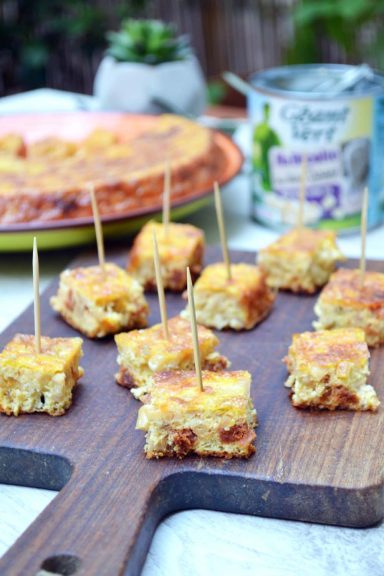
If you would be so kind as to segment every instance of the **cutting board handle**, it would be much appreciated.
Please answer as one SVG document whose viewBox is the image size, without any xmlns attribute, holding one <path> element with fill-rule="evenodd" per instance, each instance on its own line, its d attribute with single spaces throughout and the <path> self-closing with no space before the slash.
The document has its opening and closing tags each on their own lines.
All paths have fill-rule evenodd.
<svg viewBox="0 0 384 576">
<path fill-rule="evenodd" d="M 299 520 L 307 519 L 313 505 L 318 511 L 316 522 L 335 524 L 343 512 L 345 525 L 367 526 L 382 519 L 383 486 L 373 486 L 356 494 L 356 498 L 351 500 L 350 490 L 316 489 L 312 486 L 298 486 L 283 482 L 279 483 L 235 474 L 225 474 L 218 468 L 215 472 L 199 469 L 198 459 L 189 463 L 173 462 L 167 472 L 155 461 L 115 459 L 113 469 L 101 466 L 99 457 L 95 467 L 76 468 L 69 482 L 37 519 L 0 561 L 0 576 L 38 576 L 41 569 L 61 575 L 139 576 L 156 527 L 163 517 L 175 511 L 198 508 Z M 347 514 L 348 503 L 352 505 L 351 513 Z M 356 514 L 361 522 L 356 524 Z"/>
<path fill-rule="evenodd" d="M 156 487 L 157 481 L 147 474 L 142 474 L 140 479 L 128 464 L 124 473 L 119 470 L 110 470 L 99 465 L 97 470 L 85 466 L 81 469 L 76 467 L 69 481 L 29 528 L 21 536 L 0 561 L 0 574 L 4 576 L 27 575 L 36 576 L 42 570 L 65 575 L 81 575 L 85 574 L 113 576 L 125 573 L 132 575 L 140 573 L 153 533 L 162 516 L 167 512 L 167 505 L 161 484 Z"/>
</svg>

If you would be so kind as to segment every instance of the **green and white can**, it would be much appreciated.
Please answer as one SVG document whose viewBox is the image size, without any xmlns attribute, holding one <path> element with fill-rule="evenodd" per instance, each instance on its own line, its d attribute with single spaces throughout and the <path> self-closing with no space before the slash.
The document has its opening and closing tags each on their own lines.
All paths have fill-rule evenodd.
<svg viewBox="0 0 384 576">
<path fill-rule="evenodd" d="M 249 96 L 249 112 L 252 129 L 252 214 L 257 220 L 274 227 L 283 228 L 295 225 L 298 216 L 300 189 L 304 160 L 306 164 L 304 220 L 307 225 L 347 232 L 359 229 L 363 191 L 366 185 L 369 189 L 368 227 L 374 226 L 382 222 L 384 209 L 384 77 L 364 66 L 330 65 L 302 65 L 277 68 L 258 73 L 251 80 L 254 89 Z"/>
</svg>

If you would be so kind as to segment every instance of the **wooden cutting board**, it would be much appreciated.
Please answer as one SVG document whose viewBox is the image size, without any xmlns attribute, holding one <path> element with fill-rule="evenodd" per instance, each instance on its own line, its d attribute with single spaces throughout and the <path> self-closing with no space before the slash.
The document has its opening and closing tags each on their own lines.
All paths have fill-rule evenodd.
<svg viewBox="0 0 384 576">
<path fill-rule="evenodd" d="M 144 434 L 134 428 L 139 404 L 127 390 L 115 384 L 116 349 L 112 338 L 99 341 L 85 340 L 83 364 L 85 374 L 75 393 L 73 405 L 65 416 L 57 418 L 37 414 L 14 417 L 0 416 L 0 482 L 60 490 L 58 495 L 0 561 L 0 574 L 5 575 L 36 575 L 40 568 L 61 574 L 119 575 L 140 573 L 155 528 L 165 515 L 182 509 L 201 508 L 356 527 L 370 526 L 384 516 L 383 479 L 383 407 L 376 414 L 344 412 L 318 413 L 293 409 L 283 384 L 288 374 L 282 361 L 294 333 L 312 329 L 314 297 L 279 294 L 272 314 L 253 331 L 240 333 L 226 332 L 220 334 L 222 352 L 232 360 L 232 369 L 248 369 L 253 375 L 252 396 L 258 413 L 257 452 L 249 461 L 191 458 L 181 461 L 147 461 L 143 455 Z M 51 336 L 72 336 L 76 333 L 54 314 L 47 302 L 58 286 L 56 280 L 42 296 L 42 333 Z M 384 403 L 384 349 L 372 351 L 370 380 Z M 30 306 L 0 337 L 1 347 L 17 332 L 33 333 L 33 312 Z M 167 294 L 169 316 L 177 314 L 185 305 L 180 296 Z M 157 298 L 153 295 L 149 297 L 152 324 L 159 321 Z M 115 249 L 110 258 L 123 266 L 126 261 L 126 250 Z M 232 261 L 254 262 L 254 254 L 233 252 Z M 221 259 L 219 250 L 213 247 L 208 254 L 208 263 Z M 73 264 L 95 264 L 95 258 L 84 256 Z M 368 268 L 384 272 L 384 263 L 368 263 Z"/>
</svg>

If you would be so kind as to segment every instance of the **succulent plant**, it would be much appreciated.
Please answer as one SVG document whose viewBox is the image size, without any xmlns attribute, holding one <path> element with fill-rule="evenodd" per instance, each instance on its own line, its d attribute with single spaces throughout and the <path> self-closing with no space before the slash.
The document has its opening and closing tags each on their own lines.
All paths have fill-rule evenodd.
<svg viewBox="0 0 384 576">
<path fill-rule="evenodd" d="M 175 28 L 172 24 L 167 24 L 157 20 L 134 20 L 130 19 L 122 22 L 121 29 L 116 32 L 110 32 L 106 35 L 109 42 L 109 47 L 107 53 L 119 62 L 129 62 L 144 63 L 152 65 L 156 65 L 161 63 L 184 60 L 191 54 L 192 50 L 187 36 L 177 36 Z"/>
</svg>

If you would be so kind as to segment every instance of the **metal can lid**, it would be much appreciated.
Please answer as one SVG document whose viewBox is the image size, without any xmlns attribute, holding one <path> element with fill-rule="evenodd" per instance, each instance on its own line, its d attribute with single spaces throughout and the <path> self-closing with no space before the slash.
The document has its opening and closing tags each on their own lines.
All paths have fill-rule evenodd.
<svg viewBox="0 0 384 576">
<path fill-rule="evenodd" d="M 359 97 L 367 95 L 384 93 L 384 76 L 374 71 L 366 64 L 355 66 L 339 64 L 308 64 L 281 67 L 265 70 L 251 77 L 251 82 L 257 91 L 288 97 L 300 97 L 306 99 L 349 97 Z"/>
</svg>

